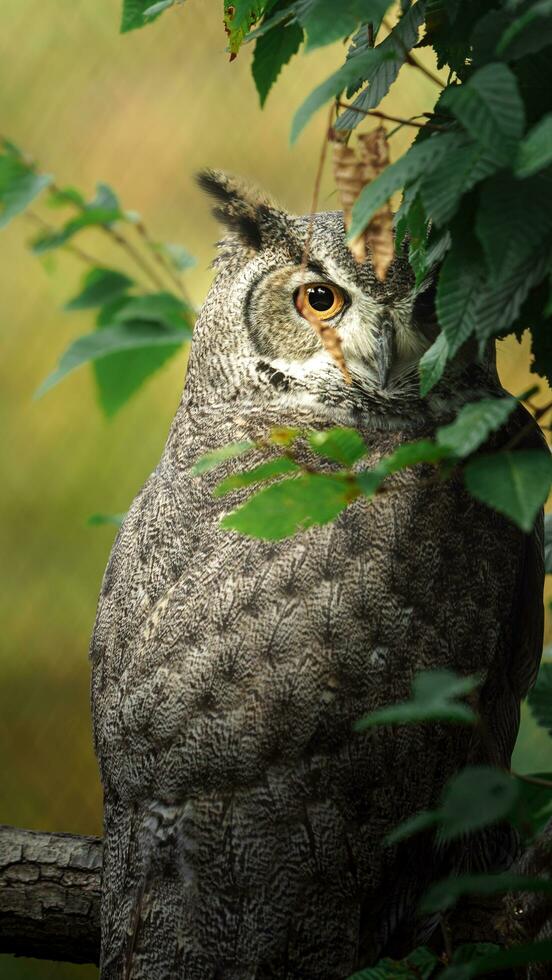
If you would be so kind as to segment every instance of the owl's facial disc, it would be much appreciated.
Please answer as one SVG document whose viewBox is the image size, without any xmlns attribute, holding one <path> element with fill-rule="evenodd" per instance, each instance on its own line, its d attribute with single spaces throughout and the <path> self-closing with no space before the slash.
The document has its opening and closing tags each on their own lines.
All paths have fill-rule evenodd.
<svg viewBox="0 0 552 980">
<path fill-rule="evenodd" d="M 246 321 L 258 352 L 264 362 L 268 362 L 277 370 L 311 388 L 322 378 L 325 384 L 332 378 L 339 383 L 335 365 L 321 343 L 315 321 L 335 329 L 341 342 L 346 362 L 356 384 L 367 389 L 386 392 L 411 383 L 420 356 L 429 345 L 414 325 L 412 316 L 414 297 L 411 291 L 391 304 L 374 295 L 366 282 L 333 263 L 312 262 L 306 267 L 291 265 L 266 270 L 254 285 L 248 299 Z"/>
</svg>

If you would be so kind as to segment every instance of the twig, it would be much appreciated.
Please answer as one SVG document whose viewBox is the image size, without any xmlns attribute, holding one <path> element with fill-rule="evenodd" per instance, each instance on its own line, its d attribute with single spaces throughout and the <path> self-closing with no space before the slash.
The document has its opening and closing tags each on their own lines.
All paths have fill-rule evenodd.
<svg viewBox="0 0 552 980">
<path fill-rule="evenodd" d="M 422 62 L 409 52 L 407 52 L 405 60 L 410 66 L 418 68 L 425 76 L 440 88 L 443 89 L 447 87 L 445 83 L 435 74 L 422 63 Z"/>
<path fill-rule="evenodd" d="M 368 110 L 362 109 L 353 105 L 349 105 L 340 101 L 336 101 L 336 106 L 359 113 L 365 116 L 372 116 L 380 118 L 386 121 L 393 122 L 418 128 L 430 129 L 438 131 L 445 131 L 446 127 L 441 126 L 429 123 L 420 123 L 415 121 L 416 116 L 408 119 L 397 117 L 376 109 Z M 426 115 L 425 113 L 419 115 Z"/>
<path fill-rule="evenodd" d="M 82 261 L 97 267 L 101 267 L 105 264 L 96 259 L 79 247 L 67 241 L 60 246 L 67 251 L 72 253 Z M 55 226 L 51 225 L 35 212 L 27 208 L 25 216 L 50 234 L 56 231 Z"/>
<path fill-rule="evenodd" d="M 508 451 L 514 448 L 525 436 L 531 432 L 538 423 L 539 419 L 552 410 L 552 402 L 549 402 L 541 408 L 536 409 L 533 416 L 505 445 L 502 449 L 502 451 Z"/>
<path fill-rule="evenodd" d="M 165 257 L 161 251 L 157 249 L 155 244 L 148 232 L 146 227 L 141 219 L 136 225 L 137 230 L 156 261 L 182 296 L 188 305 L 191 305 L 184 286 L 180 279 L 175 273 L 170 263 L 166 261 Z"/>
<path fill-rule="evenodd" d="M 373 48 L 375 43 L 374 27 L 373 22 L 369 22 L 367 26 L 368 47 Z"/>
<path fill-rule="evenodd" d="M 511 769 L 511 775 L 523 781 L 533 785 L 542 786 L 548 788 L 552 790 L 552 781 L 539 777 L 522 774 L 515 772 Z"/>
<path fill-rule="evenodd" d="M 158 290 L 163 290 L 163 283 L 155 272 L 135 248 L 132 243 L 125 238 L 120 232 L 115 230 L 111 225 L 101 223 L 96 226 L 106 234 L 128 253 L 143 272 L 150 280 Z M 62 194 L 61 190 L 54 181 L 49 186 L 52 193 Z M 86 206 L 74 203 L 76 208 L 82 213 L 86 213 Z"/>
</svg>

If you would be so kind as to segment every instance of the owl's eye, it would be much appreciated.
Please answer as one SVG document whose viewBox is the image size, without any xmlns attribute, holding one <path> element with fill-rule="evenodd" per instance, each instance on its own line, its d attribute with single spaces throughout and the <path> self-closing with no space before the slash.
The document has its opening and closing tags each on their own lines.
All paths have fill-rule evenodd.
<svg viewBox="0 0 552 980">
<path fill-rule="evenodd" d="M 345 296 L 337 286 L 320 283 L 312 283 L 301 287 L 295 292 L 294 299 L 297 310 L 302 316 L 313 316 L 320 320 L 328 320 L 341 311 L 345 303 Z"/>
</svg>

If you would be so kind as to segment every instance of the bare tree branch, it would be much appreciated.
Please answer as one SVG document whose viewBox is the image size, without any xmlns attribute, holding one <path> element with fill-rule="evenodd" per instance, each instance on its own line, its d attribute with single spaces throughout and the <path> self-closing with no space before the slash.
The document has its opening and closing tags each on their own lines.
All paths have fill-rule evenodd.
<svg viewBox="0 0 552 980">
<path fill-rule="evenodd" d="M 0 825 L 0 953 L 80 963 L 98 962 L 100 943 L 100 888 L 102 857 L 102 842 L 100 838 L 60 833 L 43 833 Z"/>
</svg>

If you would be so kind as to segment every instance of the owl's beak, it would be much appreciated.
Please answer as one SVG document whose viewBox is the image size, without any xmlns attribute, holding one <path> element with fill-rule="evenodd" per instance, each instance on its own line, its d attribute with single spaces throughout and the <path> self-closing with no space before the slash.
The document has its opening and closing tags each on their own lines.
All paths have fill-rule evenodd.
<svg viewBox="0 0 552 980">
<path fill-rule="evenodd" d="M 394 356 L 394 327 L 393 322 L 390 316 L 384 316 L 380 322 L 378 333 L 376 340 L 375 361 L 379 388 L 385 389 L 388 383 Z"/>
</svg>

